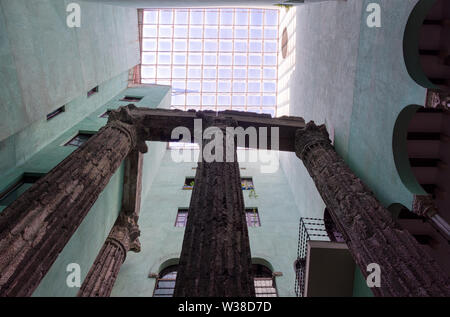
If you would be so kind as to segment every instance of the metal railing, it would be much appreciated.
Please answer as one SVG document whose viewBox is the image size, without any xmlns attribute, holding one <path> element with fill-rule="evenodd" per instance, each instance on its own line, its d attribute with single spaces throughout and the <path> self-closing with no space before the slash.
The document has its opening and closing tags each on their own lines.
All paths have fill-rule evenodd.
<svg viewBox="0 0 450 317">
<path fill-rule="evenodd" d="M 303 297 L 304 295 L 306 279 L 306 269 L 307 247 L 308 241 L 312 240 L 327 241 L 331 241 L 327 233 L 324 220 L 319 218 L 301 218 L 299 225 L 299 235 L 297 255 L 297 259 L 295 263 L 296 278 L 295 283 L 295 292 L 298 297 Z"/>
</svg>

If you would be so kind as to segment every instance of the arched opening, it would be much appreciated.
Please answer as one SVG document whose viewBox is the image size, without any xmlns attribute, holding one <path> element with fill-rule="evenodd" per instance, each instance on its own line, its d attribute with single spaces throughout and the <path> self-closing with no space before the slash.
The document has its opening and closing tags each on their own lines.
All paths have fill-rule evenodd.
<svg viewBox="0 0 450 317">
<path fill-rule="evenodd" d="M 450 91 L 450 41 L 447 40 L 450 36 L 450 25 L 448 22 L 450 18 L 450 2 L 447 0 L 420 0 L 411 13 L 405 29 L 403 44 L 403 50 L 406 67 L 411 77 L 420 85 L 426 88 L 434 89 L 438 89 L 442 91 Z"/>
<path fill-rule="evenodd" d="M 277 297 L 277 293 L 275 281 L 272 270 L 266 266 L 261 264 L 252 264 L 252 269 L 254 277 L 255 293 L 256 297 Z"/>
<path fill-rule="evenodd" d="M 416 105 L 411 105 L 404 108 L 400 113 L 395 123 L 393 137 L 393 152 L 395 164 L 400 177 L 404 185 L 409 189 L 411 193 L 418 195 L 432 195 L 436 202 L 438 209 L 443 211 L 449 209 L 450 205 L 450 198 L 448 194 L 450 187 L 450 172 L 447 167 L 450 162 L 450 148 L 449 144 L 450 124 L 450 117 L 447 110 L 423 107 Z"/>
<path fill-rule="evenodd" d="M 259 263 L 269 263 L 262 259 L 255 259 L 258 263 L 252 264 L 252 267 L 254 278 L 255 293 L 256 297 L 277 297 L 277 293 L 274 275 L 270 263 L 269 265 Z M 153 297 L 173 297 L 175 287 L 178 268 L 178 263 L 173 265 L 166 265 L 160 272 L 157 277 L 153 294 Z"/>
<path fill-rule="evenodd" d="M 175 287 L 178 265 L 172 265 L 167 267 L 160 272 L 156 281 L 154 290 L 153 297 L 173 297 Z"/>
</svg>

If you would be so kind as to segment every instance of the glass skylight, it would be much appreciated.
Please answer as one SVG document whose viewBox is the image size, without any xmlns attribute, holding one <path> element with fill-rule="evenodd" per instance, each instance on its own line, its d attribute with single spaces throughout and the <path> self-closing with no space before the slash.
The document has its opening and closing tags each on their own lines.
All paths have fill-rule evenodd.
<svg viewBox="0 0 450 317">
<path fill-rule="evenodd" d="M 145 9 L 143 13 L 141 83 L 172 85 L 172 106 L 177 109 L 186 110 L 190 109 L 222 111 L 228 109 L 266 113 L 276 116 L 278 48 L 278 9 L 232 8 L 193 8 L 189 9 L 176 8 L 172 9 Z"/>
</svg>

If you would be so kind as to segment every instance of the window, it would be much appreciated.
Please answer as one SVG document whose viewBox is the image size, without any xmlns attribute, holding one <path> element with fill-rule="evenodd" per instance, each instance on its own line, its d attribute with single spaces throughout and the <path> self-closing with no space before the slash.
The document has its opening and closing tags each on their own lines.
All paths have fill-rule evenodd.
<svg viewBox="0 0 450 317">
<path fill-rule="evenodd" d="M 47 121 L 53 118 L 59 114 L 63 112 L 65 112 L 65 105 L 61 106 L 63 107 L 60 107 L 54 111 L 48 114 L 47 113 L 46 119 L 47 117 Z"/>
<path fill-rule="evenodd" d="M 87 96 L 88 97 L 92 96 L 92 95 L 97 93 L 99 91 L 99 87 L 97 86 L 88 91 Z"/>
<path fill-rule="evenodd" d="M 192 190 L 194 186 L 194 184 L 195 178 L 193 177 L 186 177 L 185 180 L 183 187 L 183 189 L 188 190 Z"/>
<path fill-rule="evenodd" d="M 274 278 L 271 270 L 263 265 L 257 264 L 253 264 L 252 267 L 254 277 L 255 293 L 256 297 L 277 297 L 277 292 Z"/>
<path fill-rule="evenodd" d="M 173 85 L 173 95 L 179 95 L 179 98 L 172 98 L 172 106 L 182 110 L 192 109 L 221 111 L 223 106 L 228 106 L 233 110 L 239 107 L 246 111 L 275 114 L 277 106 L 276 101 L 277 91 L 276 86 L 279 10 L 262 8 L 168 8 L 163 9 L 145 9 L 142 26 L 141 65 L 141 83 Z M 253 98 L 246 98 L 251 91 Z M 236 101 L 231 104 L 232 94 Z M 262 76 L 267 73 L 271 73 L 271 76 Z M 240 81 L 235 85 L 236 80 Z"/>
<path fill-rule="evenodd" d="M 241 178 L 241 185 L 243 190 L 250 190 L 254 189 L 254 186 L 252 178 L 244 177 L 246 178 Z"/>
<path fill-rule="evenodd" d="M 257 207 L 252 207 L 254 208 L 245 208 L 246 219 L 248 227 L 260 227 L 261 225 Z"/>
<path fill-rule="evenodd" d="M 186 227 L 188 214 L 188 208 L 178 208 L 178 210 L 175 223 L 175 227 Z"/>
<path fill-rule="evenodd" d="M 73 138 L 64 145 L 67 146 L 74 146 L 79 147 L 87 141 L 94 133 L 82 133 L 80 132 Z"/>
<path fill-rule="evenodd" d="M 43 175 L 35 174 L 24 174 L 19 181 L 14 184 L 5 190 L 4 192 L 0 193 L 0 211 L 4 209 L 17 199 L 20 196 L 38 180 Z"/>
<path fill-rule="evenodd" d="M 126 96 L 119 100 L 121 101 L 136 102 L 138 102 L 144 98 L 142 97 L 130 96 Z"/>
<path fill-rule="evenodd" d="M 173 265 L 168 267 L 161 271 L 157 279 L 154 290 L 153 297 L 173 297 L 175 287 L 177 272 L 177 265 Z"/>
</svg>

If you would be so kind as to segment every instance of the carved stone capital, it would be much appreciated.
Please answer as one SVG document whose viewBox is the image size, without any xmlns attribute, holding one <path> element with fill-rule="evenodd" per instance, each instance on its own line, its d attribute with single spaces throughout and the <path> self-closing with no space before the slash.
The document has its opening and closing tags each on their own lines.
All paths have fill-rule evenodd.
<svg viewBox="0 0 450 317">
<path fill-rule="evenodd" d="M 138 217 L 134 214 L 130 215 L 121 212 L 107 239 L 107 241 L 120 244 L 120 246 L 124 251 L 125 255 L 130 250 L 134 252 L 140 252 L 141 247 L 140 242 L 138 238 L 140 235 L 140 231 L 137 222 Z"/>
<path fill-rule="evenodd" d="M 303 160 L 311 147 L 315 145 L 327 145 L 327 144 L 331 146 L 331 142 L 325 125 L 321 125 L 317 126 L 313 121 L 309 121 L 304 129 L 299 129 L 296 131 L 295 146 L 296 155 Z"/>
<path fill-rule="evenodd" d="M 121 107 L 117 110 L 110 110 L 108 113 L 108 125 L 112 126 L 121 130 L 128 134 L 132 143 L 133 149 L 135 146 L 140 153 L 145 153 L 149 150 L 145 142 L 145 128 L 140 125 L 138 120 L 133 116 L 132 111 L 138 108 L 133 104 L 126 105 L 128 106 Z"/>
<path fill-rule="evenodd" d="M 431 218 L 433 216 L 438 213 L 438 209 L 432 196 L 433 195 L 414 195 L 414 198 L 412 208 L 412 212 L 420 216 L 423 216 Z"/>
<path fill-rule="evenodd" d="M 441 109 L 447 111 L 449 111 L 450 103 L 450 92 L 428 89 L 426 101 L 426 107 L 428 108 L 432 108 Z"/>
</svg>

